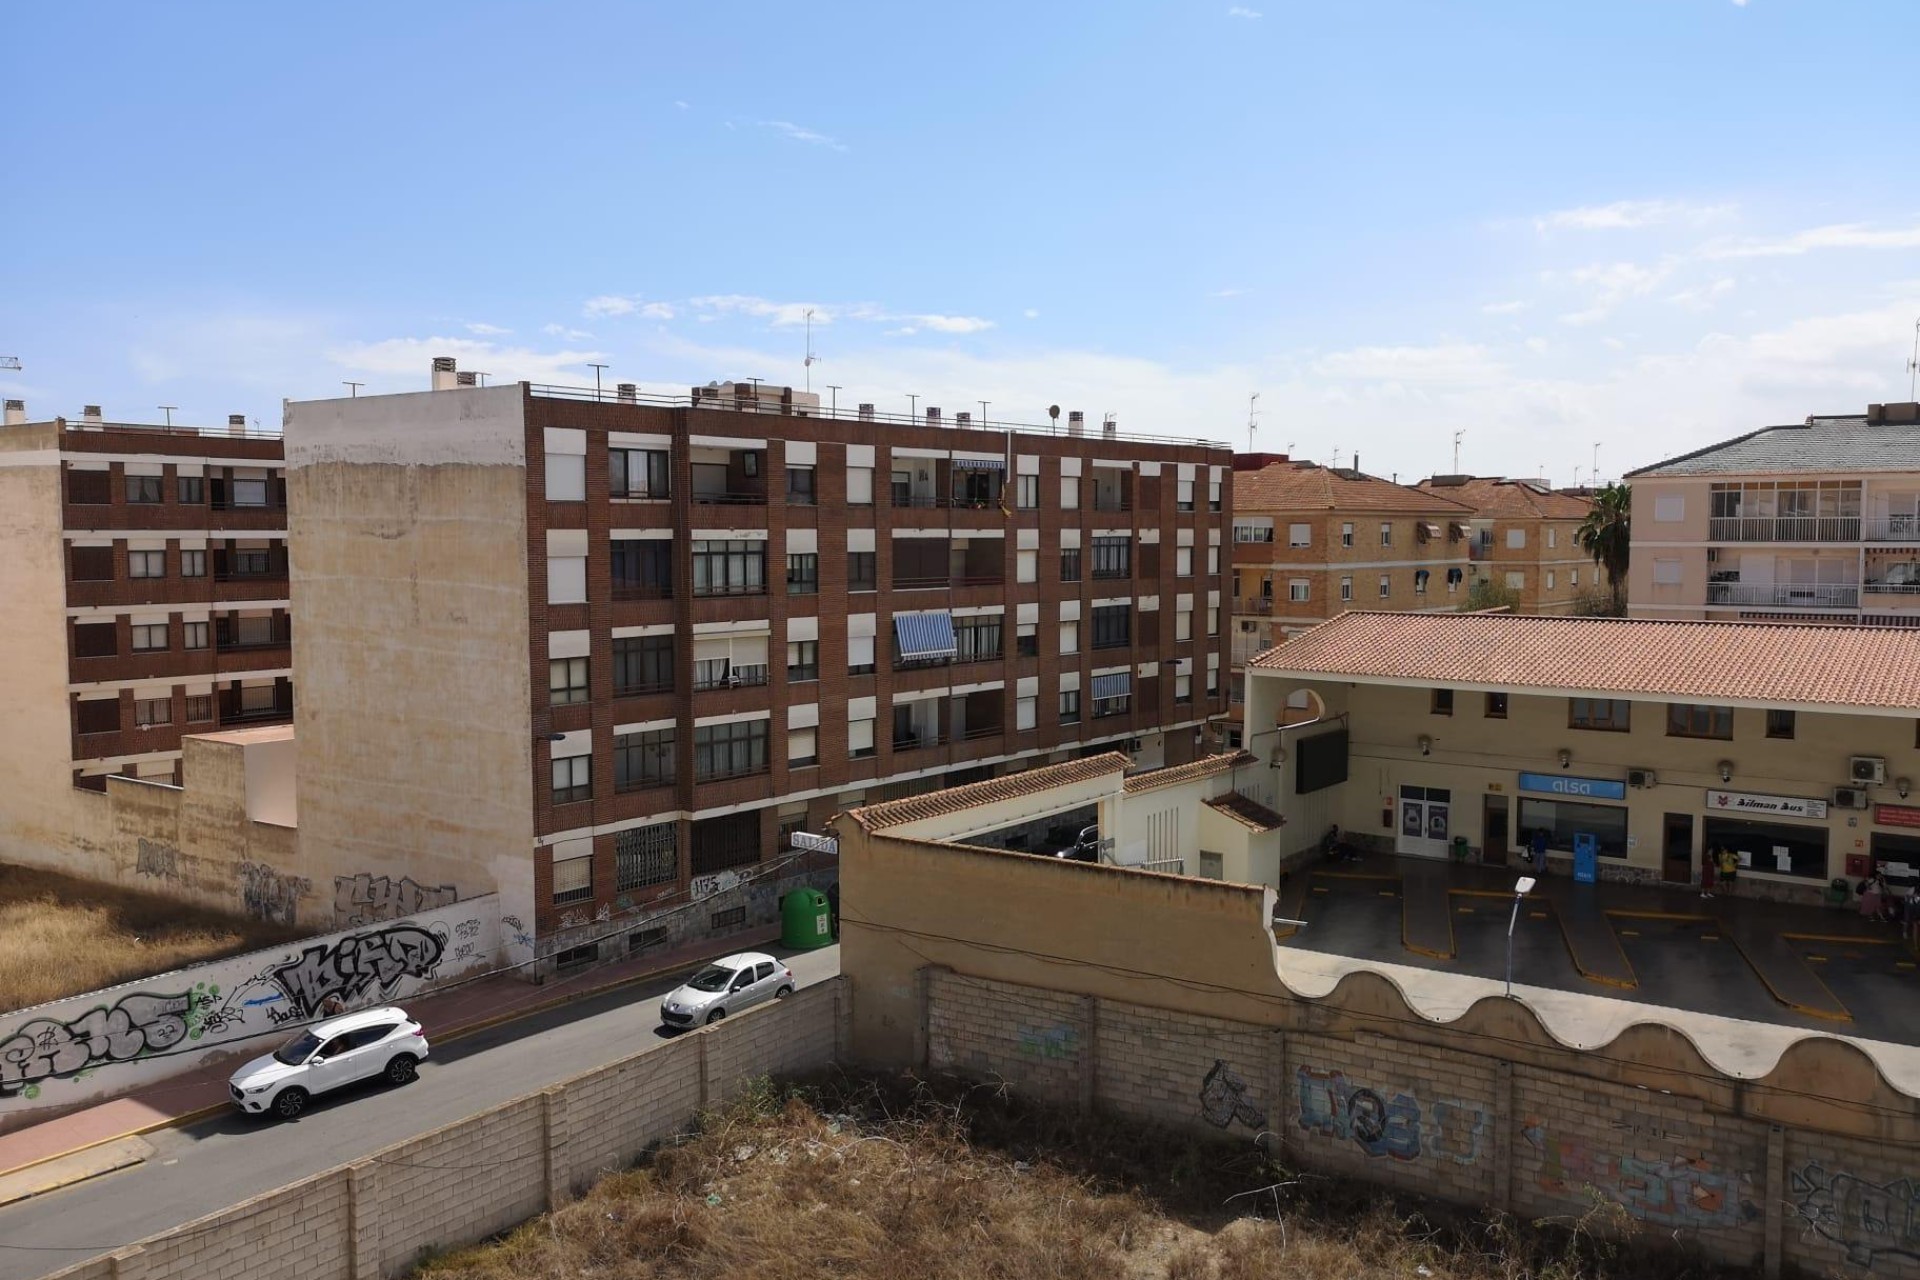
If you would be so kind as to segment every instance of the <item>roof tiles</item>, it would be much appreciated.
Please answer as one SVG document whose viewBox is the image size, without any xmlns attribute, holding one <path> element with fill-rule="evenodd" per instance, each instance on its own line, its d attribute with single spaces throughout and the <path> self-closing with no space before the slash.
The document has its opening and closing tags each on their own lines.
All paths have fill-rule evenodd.
<svg viewBox="0 0 1920 1280">
<path fill-rule="evenodd" d="M 1313 463 L 1290 462 L 1272 464 L 1257 471 L 1238 473 L 1234 479 L 1233 501 L 1236 512 L 1254 514 L 1316 510 L 1428 514 L 1441 518 L 1470 516 L 1472 507 L 1438 495 L 1353 471 L 1328 469 Z"/>
<path fill-rule="evenodd" d="M 1421 483 L 1420 490 L 1470 504 L 1480 517 L 1497 519 L 1551 519 L 1584 520 L 1591 510 L 1591 503 L 1583 499 L 1540 488 L 1530 482 L 1492 477 L 1472 477 L 1459 484 L 1441 483 L 1432 478 Z"/>
<path fill-rule="evenodd" d="M 1132 760 L 1120 752 L 1107 752 L 1096 756 L 1028 770 L 997 778 L 853 809 L 848 815 L 870 832 L 963 811 L 967 808 L 1035 795 L 1054 788 L 1088 782 L 1110 774 L 1123 773 Z"/>
<path fill-rule="evenodd" d="M 1197 780 L 1234 769 L 1256 759 L 1251 753 L 1242 750 L 1204 757 L 1189 763 L 1146 772 L 1127 778 L 1125 785 L 1126 793 L 1132 794 Z"/>
</svg>

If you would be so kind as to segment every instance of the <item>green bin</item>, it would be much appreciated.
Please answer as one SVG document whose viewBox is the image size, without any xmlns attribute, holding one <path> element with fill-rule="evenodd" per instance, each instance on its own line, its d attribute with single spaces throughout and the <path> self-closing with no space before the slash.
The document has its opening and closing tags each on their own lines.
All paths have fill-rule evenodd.
<svg viewBox="0 0 1920 1280">
<path fill-rule="evenodd" d="M 802 888 L 788 893 L 782 901 L 782 945 L 790 948 L 813 949 L 832 945 L 829 904 L 825 893 L 813 888 Z"/>
<path fill-rule="evenodd" d="M 1457 862 L 1465 862 L 1469 859 L 1470 850 L 1469 839 L 1464 836 L 1454 836 L 1451 843 L 1451 850 L 1452 858 Z"/>
</svg>

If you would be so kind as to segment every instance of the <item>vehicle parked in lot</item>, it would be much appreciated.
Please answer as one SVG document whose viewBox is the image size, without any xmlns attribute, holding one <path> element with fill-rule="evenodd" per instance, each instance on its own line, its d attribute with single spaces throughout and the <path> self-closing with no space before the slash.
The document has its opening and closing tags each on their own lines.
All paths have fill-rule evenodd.
<svg viewBox="0 0 1920 1280">
<path fill-rule="evenodd" d="M 1076 835 L 1072 844 L 1056 850 L 1053 855 L 1057 859 L 1089 863 L 1097 863 L 1099 859 L 1099 828 L 1096 824 L 1083 827 Z"/>
<path fill-rule="evenodd" d="M 780 999 L 792 993 L 796 984 L 791 970 L 771 956 L 761 953 L 738 953 L 713 962 L 663 999 L 660 1008 L 660 1022 L 669 1027 L 682 1028 L 706 1024 L 771 999 Z"/>
<path fill-rule="evenodd" d="M 247 1114 L 271 1113 L 281 1119 L 293 1119 L 302 1113 L 313 1096 L 362 1080 L 381 1078 L 396 1086 L 414 1080 L 419 1062 L 428 1057 L 429 1047 L 422 1027 L 399 1008 L 390 1006 L 353 1013 L 315 1023 L 274 1052 L 248 1062 L 231 1076 L 228 1089 L 233 1100 Z"/>
</svg>

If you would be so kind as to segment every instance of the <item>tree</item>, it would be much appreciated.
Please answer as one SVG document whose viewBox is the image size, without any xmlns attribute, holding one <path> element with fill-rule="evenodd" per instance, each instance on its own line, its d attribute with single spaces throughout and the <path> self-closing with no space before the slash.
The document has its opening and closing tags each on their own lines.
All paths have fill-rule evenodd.
<svg viewBox="0 0 1920 1280">
<path fill-rule="evenodd" d="M 1606 573 L 1616 612 L 1625 612 L 1625 584 L 1630 558 L 1631 486 L 1621 483 L 1609 483 L 1597 495 L 1594 506 L 1576 533 L 1577 542 Z"/>
<path fill-rule="evenodd" d="M 1466 600 L 1460 607 L 1461 612 L 1481 612 L 1495 610 L 1516 611 L 1520 602 L 1519 591 L 1487 578 L 1478 578 L 1470 585 Z"/>
</svg>

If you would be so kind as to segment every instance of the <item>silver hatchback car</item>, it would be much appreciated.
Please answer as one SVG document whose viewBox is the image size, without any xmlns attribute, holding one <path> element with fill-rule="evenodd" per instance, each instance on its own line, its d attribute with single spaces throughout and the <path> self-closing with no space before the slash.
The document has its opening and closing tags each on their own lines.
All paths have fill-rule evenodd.
<svg viewBox="0 0 1920 1280">
<path fill-rule="evenodd" d="M 795 990 L 795 980 L 791 970 L 771 956 L 761 953 L 738 953 L 713 962 L 664 998 L 660 1007 L 660 1022 L 668 1027 L 683 1028 L 710 1023 L 768 1000 L 784 998 Z"/>
</svg>

